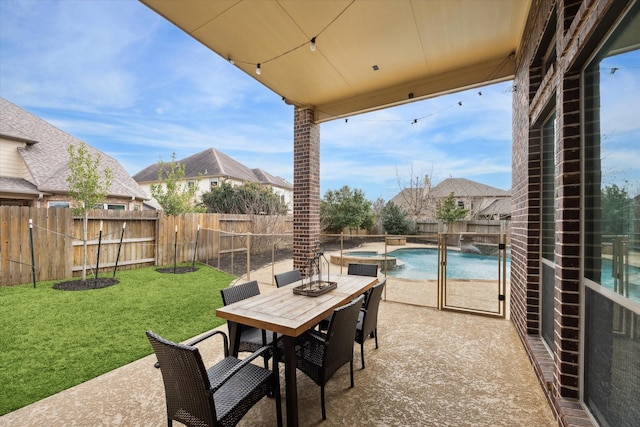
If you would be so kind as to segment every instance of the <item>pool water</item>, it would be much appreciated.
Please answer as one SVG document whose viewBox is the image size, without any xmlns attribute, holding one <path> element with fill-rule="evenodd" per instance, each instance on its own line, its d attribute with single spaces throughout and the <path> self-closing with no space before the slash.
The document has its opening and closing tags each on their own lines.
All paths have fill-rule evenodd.
<svg viewBox="0 0 640 427">
<path fill-rule="evenodd" d="M 629 274 L 629 294 L 627 297 L 633 301 L 640 302 L 640 268 L 632 266 L 626 266 Z M 611 260 L 603 258 L 601 268 L 601 279 L 600 284 L 605 287 L 613 291 L 614 289 L 614 279 L 612 276 L 612 264 Z"/>
<path fill-rule="evenodd" d="M 395 269 L 387 272 L 387 276 L 418 280 L 437 280 L 437 249 L 419 248 L 415 249 L 409 248 L 394 250 L 387 255 L 396 257 L 401 265 Z M 498 280 L 498 257 L 464 253 L 456 251 L 448 251 L 447 258 L 447 277 L 461 279 L 477 279 Z M 510 259 L 506 259 L 507 279 L 510 271 Z"/>
</svg>

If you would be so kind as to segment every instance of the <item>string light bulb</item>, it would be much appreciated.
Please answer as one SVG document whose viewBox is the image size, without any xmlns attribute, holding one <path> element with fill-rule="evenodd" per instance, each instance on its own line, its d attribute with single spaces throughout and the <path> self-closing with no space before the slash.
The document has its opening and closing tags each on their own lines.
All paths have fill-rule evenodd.
<svg viewBox="0 0 640 427">
<path fill-rule="evenodd" d="M 313 52 L 317 51 L 316 50 L 316 37 L 313 37 L 310 41 L 310 50 Z"/>
<path fill-rule="evenodd" d="M 262 64 L 258 63 L 256 69 L 256 74 L 259 75 L 261 74 L 261 65 Z"/>
<path fill-rule="evenodd" d="M 235 65 L 235 61 L 230 57 L 229 56 L 228 61 L 231 65 Z"/>
</svg>

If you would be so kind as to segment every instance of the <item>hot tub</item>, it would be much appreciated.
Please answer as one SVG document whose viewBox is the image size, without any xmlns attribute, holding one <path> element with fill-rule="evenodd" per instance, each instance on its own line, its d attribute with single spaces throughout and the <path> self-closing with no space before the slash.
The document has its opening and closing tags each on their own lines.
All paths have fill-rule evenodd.
<svg viewBox="0 0 640 427">
<path fill-rule="evenodd" d="M 385 263 L 385 258 L 384 254 L 379 254 L 375 251 L 351 251 L 347 252 L 343 252 L 342 259 L 339 254 L 330 256 L 330 263 L 345 266 L 351 263 L 370 264 L 377 264 L 381 271 L 393 269 L 397 266 L 397 258 L 387 255 L 386 260 L 386 266 Z"/>
</svg>

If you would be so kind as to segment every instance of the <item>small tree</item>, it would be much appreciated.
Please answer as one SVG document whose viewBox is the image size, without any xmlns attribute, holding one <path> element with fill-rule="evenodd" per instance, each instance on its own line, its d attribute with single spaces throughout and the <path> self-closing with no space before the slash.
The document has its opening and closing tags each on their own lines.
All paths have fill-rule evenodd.
<svg viewBox="0 0 640 427">
<path fill-rule="evenodd" d="M 374 201 L 372 205 L 372 209 L 374 217 L 374 224 L 371 231 L 375 234 L 380 234 L 383 228 L 382 221 L 383 217 L 383 213 L 385 206 L 385 202 L 383 198 L 379 198 Z"/>
<path fill-rule="evenodd" d="M 202 194 L 202 202 L 208 212 L 213 213 L 227 213 L 234 214 L 239 213 L 239 206 L 233 186 L 227 182 L 222 182 L 221 184 L 214 188 L 209 192 Z"/>
<path fill-rule="evenodd" d="M 469 210 L 458 206 L 455 200 L 455 196 L 452 191 L 447 198 L 443 200 L 442 204 L 437 208 L 436 215 L 436 219 L 441 220 L 447 227 L 452 224 L 465 218 L 469 212 Z"/>
<path fill-rule="evenodd" d="M 382 227 L 384 232 L 394 235 L 404 235 L 410 232 L 412 224 L 407 218 L 408 214 L 406 210 L 390 201 L 383 207 L 382 218 Z"/>
<path fill-rule="evenodd" d="M 629 196 L 626 188 L 620 187 L 616 184 L 612 184 L 602 189 L 602 197 L 601 201 L 602 211 L 602 233 L 609 235 L 617 235 L 628 234 L 632 232 L 633 226 L 634 205 L 633 201 Z"/>
<path fill-rule="evenodd" d="M 89 152 L 84 142 L 77 149 L 71 144 L 68 149 L 69 159 L 68 165 L 70 173 L 67 179 L 69 194 L 76 203 L 74 207 L 74 214 L 83 216 L 83 249 L 82 280 L 86 280 L 87 249 L 88 233 L 88 212 L 106 199 L 112 180 L 112 171 L 108 168 L 104 168 L 100 171 L 101 156 L 99 153 L 94 159 Z"/>
<path fill-rule="evenodd" d="M 256 183 L 250 182 L 234 187 L 229 182 L 223 182 L 222 184 L 214 188 L 209 192 L 202 195 L 202 202 L 208 212 L 237 214 L 258 215 L 277 215 L 286 214 L 288 209 L 285 203 L 281 201 L 279 196 L 273 192 L 271 188 L 261 186 Z"/>
<path fill-rule="evenodd" d="M 279 196 L 269 187 L 262 186 L 254 182 L 247 182 L 242 185 L 235 188 L 239 204 L 244 213 L 250 215 L 277 215 L 286 214 L 287 210 L 287 206 L 281 201 Z"/>
<path fill-rule="evenodd" d="M 402 179 L 399 170 L 396 168 L 396 175 L 398 187 L 400 192 L 399 194 L 402 200 L 402 205 L 408 215 L 410 215 L 413 221 L 417 222 L 422 216 L 431 214 L 435 201 L 431 194 L 433 173 L 426 173 L 422 171 L 418 172 L 414 172 L 414 168 L 413 163 L 410 163 L 408 172 L 409 180 Z"/>
<path fill-rule="evenodd" d="M 195 212 L 204 212 L 205 208 L 199 205 L 196 200 L 197 193 L 198 189 L 197 184 L 190 186 L 183 182 L 185 177 L 185 165 L 176 161 L 176 155 L 174 151 L 171 162 L 168 167 L 160 159 L 158 169 L 158 184 L 151 184 L 150 188 L 152 196 L 160 205 L 167 215 L 177 215 L 182 213 Z"/>
<path fill-rule="evenodd" d="M 371 203 L 366 199 L 362 190 L 356 189 L 352 189 L 348 186 L 344 186 L 340 189 L 335 191 L 331 190 L 327 191 L 321 203 L 321 222 L 324 229 L 336 232 L 341 232 L 344 228 L 355 229 L 361 228 L 368 229 L 372 227 L 374 222 L 374 217 L 371 207 Z"/>
</svg>

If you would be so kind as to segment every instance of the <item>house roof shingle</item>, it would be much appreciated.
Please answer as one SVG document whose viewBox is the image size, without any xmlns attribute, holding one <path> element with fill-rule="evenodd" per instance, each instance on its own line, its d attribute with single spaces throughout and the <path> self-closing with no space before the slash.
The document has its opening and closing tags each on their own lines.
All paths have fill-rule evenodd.
<svg viewBox="0 0 640 427">
<path fill-rule="evenodd" d="M 72 145 L 78 147 L 82 141 L 68 134 L 42 119 L 16 106 L 0 96 L 0 136 L 11 139 L 27 142 L 27 146 L 18 149 L 33 179 L 33 183 L 39 192 L 67 193 L 68 189 L 67 178 L 69 174 L 68 165 L 68 147 Z M 109 189 L 109 196 L 128 197 L 134 197 L 140 199 L 149 199 L 148 195 L 131 177 L 119 163 L 116 159 L 103 153 L 87 144 L 85 144 L 90 155 L 94 157 L 101 155 L 101 168 L 109 168 L 113 175 L 112 183 Z M 0 185 L 0 189 L 5 190 L 4 186 L 8 181 L 2 181 Z"/>
<path fill-rule="evenodd" d="M 33 195 L 35 196 L 41 193 L 35 185 L 22 178 L 4 177 L 0 176 L 0 190 L 7 193 L 11 193 L 27 195 Z"/>
<path fill-rule="evenodd" d="M 252 170 L 259 180 L 260 183 L 267 184 L 278 187 L 288 189 L 292 189 L 293 187 L 291 183 L 280 177 L 274 176 L 263 170 L 259 168 L 256 168 Z"/>
<path fill-rule="evenodd" d="M 446 197 L 453 193 L 459 197 L 507 197 L 511 194 L 507 191 L 503 190 L 474 181 L 463 178 L 447 178 L 431 189 L 430 195 L 434 197 Z"/>
<path fill-rule="evenodd" d="M 292 185 L 282 178 L 271 175 L 260 169 L 251 169 L 222 152 L 214 148 L 210 148 L 185 158 L 175 161 L 185 166 L 185 178 L 196 178 L 202 176 L 225 177 L 245 182 L 256 182 L 284 188 L 291 189 Z M 155 163 L 145 168 L 132 177 L 139 183 L 156 182 L 158 179 L 158 172 L 159 164 Z"/>
<path fill-rule="evenodd" d="M 511 198 L 500 198 L 493 200 L 493 202 L 480 211 L 477 215 L 480 216 L 492 216 L 497 215 L 501 217 L 506 217 L 511 215 Z"/>
</svg>

